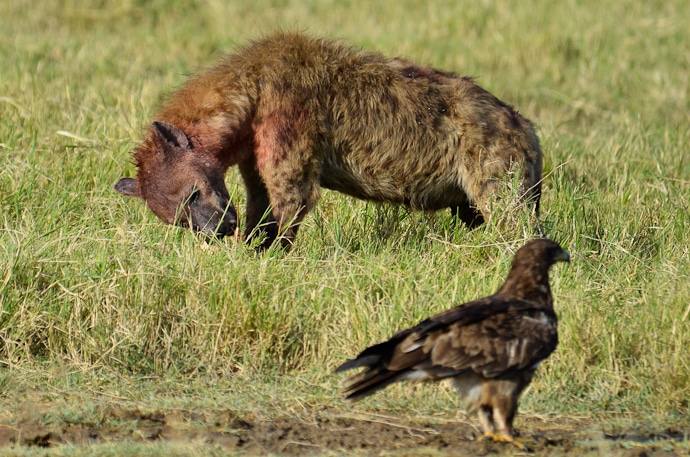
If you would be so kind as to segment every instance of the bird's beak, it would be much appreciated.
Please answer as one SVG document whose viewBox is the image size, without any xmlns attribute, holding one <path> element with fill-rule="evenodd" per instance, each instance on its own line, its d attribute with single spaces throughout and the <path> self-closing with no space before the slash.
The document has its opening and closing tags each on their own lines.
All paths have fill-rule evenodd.
<svg viewBox="0 0 690 457">
<path fill-rule="evenodd" d="M 570 255 L 566 250 L 562 249 L 557 255 L 555 258 L 556 261 L 570 262 Z"/>
</svg>

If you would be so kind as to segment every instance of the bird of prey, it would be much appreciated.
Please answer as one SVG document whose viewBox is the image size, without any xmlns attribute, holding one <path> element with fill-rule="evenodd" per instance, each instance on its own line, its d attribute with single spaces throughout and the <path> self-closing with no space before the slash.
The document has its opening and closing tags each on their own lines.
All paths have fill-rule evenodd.
<svg viewBox="0 0 690 457">
<path fill-rule="evenodd" d="M 536 239 L 528 242 L 516 252 L 507 279 L 494 295 L 466 303 L 426 319 L 415 327 L 398 332 L 389 340 L 366 349 L 354 359 L 346 362 L 337 368 L 336 372 L 362 367 L 367 368 L 345 380 L 348 385 L 343 392 L 348 400 L 359 400 L 397 381 L 409 380 L 430 381 L 451 378 L 455 387 L 464 398 L 469 414 L 477 413 L 483 435 L 481 439 L 512 443 L 526 451 L 526 446 L 513 438 L 513 421 L 518 408 L 518 397 L 529 384 L 538 365 L 554 351 L 558 343 L 557 322 L 548 276 L 549 268 L 558 261 L 569 262 L 569 254 L 556 242 L 545 239 Z"/>
</svg>

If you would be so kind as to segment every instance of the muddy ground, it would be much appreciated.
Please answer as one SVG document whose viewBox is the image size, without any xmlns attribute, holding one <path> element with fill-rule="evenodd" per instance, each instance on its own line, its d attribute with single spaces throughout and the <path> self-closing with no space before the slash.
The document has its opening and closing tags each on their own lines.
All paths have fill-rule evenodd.
<svg viewBox="0 0 690 457">
<path fill-rule="evenodd" d="M 43 448 L 68 444 L 83 446 L 123 440 L 144 441 L 195 442 L 240 455 L 307 455 L 311 454 L 380 455 L 455 455 L 474 456 L 523 454 L 510 444 L 476 441 L 477 432 L 473 422 L 460 418 L 417 421 L 388 415 L 354 413 L 350 414 L 326 410 L 306 414 L 302 417 L 287 417 L 267 418 L 246 414 L 240 417 L 231 411 L 197 412 L 175 410 L 146 412 L 108 407 L 100 423 L 77 423 L 45 426 L 45 417 L 12 425 L 0 425 L 0 450 L 25 446 Z M 604 432 L 602 425 L 585 420 L 521 417 L 519 421 L 520 438 L 535 455 L 607 455 L 633 457 L 687 455 L 690 429 L 668 428 L 663 430 Z"/>
</svg>

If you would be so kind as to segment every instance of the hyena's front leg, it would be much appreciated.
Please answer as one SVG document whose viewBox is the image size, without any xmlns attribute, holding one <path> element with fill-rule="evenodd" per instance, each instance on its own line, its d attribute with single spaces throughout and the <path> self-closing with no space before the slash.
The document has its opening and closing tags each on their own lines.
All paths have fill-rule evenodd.
<svg viewBox="0 0 690 457">
<path fill-rule="evenodd" d="M 302 160 L 293 156 L 277 162 L 261 171 L 268 193 L 271 209 L 271 215 L 270 219 L 275 224 L 271 228 L 270 233 L 276 233 L 278 239 L 282 246 L 287 248 L 291 247 L 300 225 L 307 212 L 312 209 L 319 197 L 319 189 L 318 172 L 310 160 Z M 294 155 L 303 155 L 296 152 Z"/>
<path fill-rule="evenodd" d="M 272 215 L 270 211 L 270 201 L 266 187 L 258 171 L 255 160 L 247 160 L 249 161 L 239 163 L 239 169 L 245 185 L 247 193 L 247 198 L 245 226 L 245 239 L 249 245 L 255 238 L 264 236 L 260 249 L 268 248 L 278 236 L 278 229 L 276 221 L 272 219 Z"/>
<path fill-rule="evenodd" d="M 308 211 L 312 208 L 319 198 L 319 184 L 320 162 L 316 142 L 316 126 L 312 124 L 308 108 L 299 105 L 290 108 L 278 110 L 266 117 L 257 129 L 255 140 L 255 153 L 258 172 L 266 190 L 270 206 L 270 217 L 263 223 L 262 228 L 267 222 L 271 226 L 264 229 L 269 236 L 263 244 L 267 246 L 277 239 L 283 247 L 289 248 L 292 244 L 301 222 Z"/>
</svg>

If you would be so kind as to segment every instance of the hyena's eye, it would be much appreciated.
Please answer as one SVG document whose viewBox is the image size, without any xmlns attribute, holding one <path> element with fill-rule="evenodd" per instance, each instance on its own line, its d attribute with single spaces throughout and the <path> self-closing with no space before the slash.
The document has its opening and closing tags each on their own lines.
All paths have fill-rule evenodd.
<svg viewBox="0 0 690 457">
<path fill-rule="evenodd" d="M 198 189 L 194 189 L 190 194 L 186 200 L 189 205 L 193 205 L 197 202 L 201 195 L 200 191 Z"/>
</svg>

